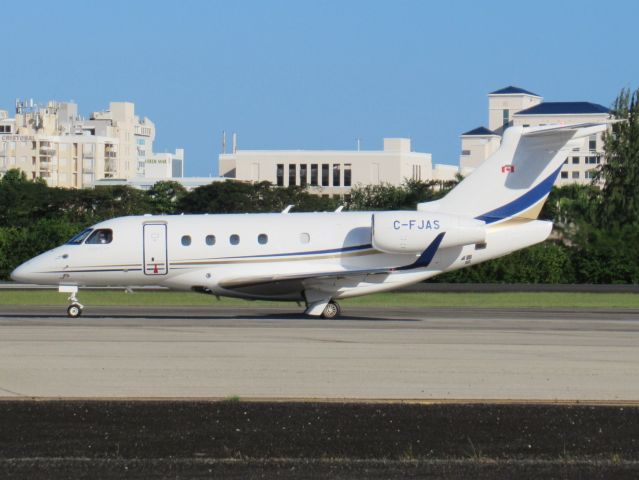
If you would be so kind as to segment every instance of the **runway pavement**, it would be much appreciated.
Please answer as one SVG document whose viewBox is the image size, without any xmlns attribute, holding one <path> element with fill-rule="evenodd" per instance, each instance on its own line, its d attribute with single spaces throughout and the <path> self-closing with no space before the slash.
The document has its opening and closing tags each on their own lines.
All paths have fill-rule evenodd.
<svg viewBox="0 0 639 480">
<path fill-rule="evenodd" d="M 88 307 L 81 319 L 67 319 L 63 307 L 0 307 L 0 397 L 209 397 L 355 399 L 457 399 L 623 401 L 639 401 L 639 311 L 496 310 L 444 309 L 375 309 L 349 308 L 342 319 L 331 321 L 305 318 L 298 308 Z"/>
</svg>

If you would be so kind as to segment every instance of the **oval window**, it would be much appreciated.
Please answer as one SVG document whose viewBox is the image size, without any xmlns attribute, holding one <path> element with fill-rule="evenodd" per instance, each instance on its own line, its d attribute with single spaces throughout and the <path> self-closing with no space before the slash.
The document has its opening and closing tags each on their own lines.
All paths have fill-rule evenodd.
<svg viewBox="0 0 639 480">
<path fill-rule="evenodd" d="M 262 233 L 263 234 L 259 234 L 258 239 L 258 243 L 263 245 L 267 243 L 268 241 L 268 237 L 267 235 Z"/>
<path fill-rule="evenodd" d="M 205 239 L 206 244 L 210 246 L 215 245 L 216 241 L 216 239 L 215 235 L 207 235 Z"/>
<path fill-rule="evenodd" d="M 181 244 L 184 246 L 189 246 L 191 243 L 191 237 L 188 235 L 183 235 L 181 239 Z"/>
<path fill-rule="evenodd" d="M 240 239 L 239 235 L 235 234 L 232 234 L 230 237 L 230 241 L 231 245 L 237 245 L 240 243 Z"/>
<path fill-rule="evenodd" d="M 307 233 L 301 233 L 300 236 L 300 242 L 303 244 L 308 244 L 310 241 L 310 235 Z"/>
</svg>

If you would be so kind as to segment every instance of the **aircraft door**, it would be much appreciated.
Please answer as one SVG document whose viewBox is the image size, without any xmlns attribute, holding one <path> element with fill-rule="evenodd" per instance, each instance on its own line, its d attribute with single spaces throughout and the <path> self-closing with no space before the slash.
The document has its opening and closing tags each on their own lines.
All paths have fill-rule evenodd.
<svg viewBox="0 0 639 480">
<path fill-rule="evenodd" d="M 143 228 L 144 246 L 143 252 L 144 260 L 144 275 L 166 275 L 168 271 L 167 238 L 167 224 L 144 224 Z"/>
</svg>

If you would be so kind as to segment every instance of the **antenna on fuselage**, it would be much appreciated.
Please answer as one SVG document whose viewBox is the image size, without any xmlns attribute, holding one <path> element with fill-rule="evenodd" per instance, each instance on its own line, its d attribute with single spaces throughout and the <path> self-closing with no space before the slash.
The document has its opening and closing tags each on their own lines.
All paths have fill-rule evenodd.
<svg viewBox="0 0 639 480">
<path fill-rule="evenodd" d="M 342 212 L 342 211 L 344 207 L 344 205 L 340 205 L 334 212 L 334 213 L 338 213 Z"/>
<path fill-rule="evenodd" d="M 293 204 L 289 205 L 280 213 L 284 214 L 288 214 L 294 206 Z"/>
</svg>

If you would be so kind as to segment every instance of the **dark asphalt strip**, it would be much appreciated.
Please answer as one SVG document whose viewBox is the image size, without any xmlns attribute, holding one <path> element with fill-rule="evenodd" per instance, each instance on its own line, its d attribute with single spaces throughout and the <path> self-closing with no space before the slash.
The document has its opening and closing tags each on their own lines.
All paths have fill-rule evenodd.
<svg viewBox="0 0 639 480">
<path fill-rule="evenodd" d="M 466 478 L 560 477 L 565 478 L 636 478 L 639 474 L 639 406 L 512 404 L 434 404 L 307 402 L 180 401 L 48 401 L 0 401 L 0 478 L 62 478 L 91 476 L 95 478 L 205 478 L 212 475 L 227 478 Z"/>
</svg>

